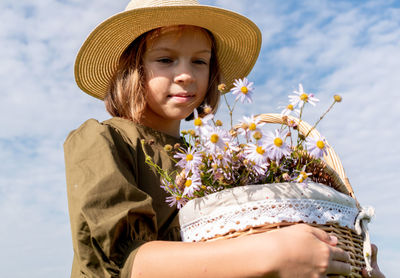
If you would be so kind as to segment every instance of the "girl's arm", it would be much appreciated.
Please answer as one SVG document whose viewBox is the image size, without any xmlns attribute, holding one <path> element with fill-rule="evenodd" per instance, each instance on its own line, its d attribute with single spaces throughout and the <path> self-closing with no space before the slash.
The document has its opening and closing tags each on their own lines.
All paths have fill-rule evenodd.
<svg viewBox="0 0 400 278">
<path fill-rule="evenodd" d="M 304 224 L 300 224 L 270 232 L 257 234 L 233 239 L 198 243 L 192 243 L 157 241 L 151 241 L 140 247 L 133 264 L 131 278 L 144 277 L 227 277 L 231 278 L 236 277 L 323 277 L 327 274 L 349 274 L 351 270 L 349 254 L 335 246 L 337 242 L 336 237 L 331 237 L 324 231 Z"/>
</svg>

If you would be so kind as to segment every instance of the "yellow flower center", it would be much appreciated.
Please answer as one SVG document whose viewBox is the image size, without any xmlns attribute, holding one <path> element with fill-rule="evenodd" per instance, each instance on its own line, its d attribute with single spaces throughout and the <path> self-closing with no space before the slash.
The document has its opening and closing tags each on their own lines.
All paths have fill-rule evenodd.
<svg viewBox="0 0 400 278">
<path fill-rule="evenodd" d="M 251 123 L 248 128 L 250 128 L 248 129 L 252 131 L 256 130 L 256 124 L 255 123 Z"/>
<path fill-rule="evenodd" d="M 244 87 L 241 87 L 241 92 L 246 95 L 248 92 L 248 88 L 246 86 L 242 86 Z"/>
<path fill-rule="evenodd" d="M 192 154 L 187 154 L 186 156 L 186 160 L 189 161 L 193 160 L 193 158 L 194 158 Z"/>
<path fill-rule="evenodd" d="M 192 184 L 192 180 L 188 179 L 187 181 L 186 179 L 185 185 L 186 187 L 190 187 Z"/>
<path fill-rule="evenodd" d="M 337 102 L 341 102 L 342 101 L 342 97 L 339 95 L 334 95 L 334 100 Z"/>
<path fill-rule="evenodd" d="M 216 143 L 218 142 L 219 138 L 220 137 L 216 134 L 212 134 L 210 138 L 210 141 L 215 144 Z"/>
<path fill-rule="evenodd" d="M 200 118 L 196 118 L 194 121 L 194 125 L 197 126 L 201 126 L 202 124 L 202 120 Z"/>
<path fill-rule="evenodd" d="M 221 154 L 220 153 L 217 157 L 218 160 L 222 160 L 223 159 L 223 155 Z"/>
<path fill-rule="evenodd" d="M 204 113 L 209 114 L 212 112 L 212 108 L 208 106 L 207 105 L 204 109 Z"/>
<path fill-rule="evenodd" d="M 319 149 L 323 149 L 325 147 L 325 143 L 323 141 L 319 140 L 320 141 L 317 141 L 316 145 Z"/>
<path fill-rule="evenodd" d="M 178 201 L 182 199 L 181 198 L 180 196 L 176 196 L 176 200 Z"/>
<path fill-rule="evenodd" d="M 172 151 L 172 147 L 173 148 L 170 144 L 166 144 L 164 147 L 164 150 L 168 152 Z"/>
<path fill-rule="evenodd" d="M 308 99 L 308 95 L 305 93 L 304 93 L 300 95 L 300 98 L 301 100 L 306 102 Z"/>
<path fill-rule="evenodd" d="M 289 106 L 288 104 L 286 108 L 292 111 L 293 111 L 294 108 L 292 104 L 289 104 Z"/>
<path fill-rule="evenodd" d="M 274 143 L 277 147 L 281 147 L 283 144 L 283 140 L 280 138 L 278 137 L 274 139 Z"/>
<path fill-rule="evenodd" d="M 308 177 L 306 172 L 302 171 L 303 172 L 300 172 L 301 179 L 302 181 L 306 179 Z"/>
<path fill-rule="evenodd" d="M 259 154 L 263 155 L 265 152 L 265 150 L 260 146 L 259 145 L 256 149 L 256 152 Z"/>
<path fill-rule="evenodd" d="M 218 87 L 218 89 L 221 93 L 225 91 L 226 89 L 226 85 L 224 84 L 219 84 Z"/>
<path fill-rule="evenodd" d="M 256 140 L 260 140 L 262 137 L 262 133 L 258 131 L 256 131 L 255 133 L 254 131 L 253 138 Z"/>
</svg>

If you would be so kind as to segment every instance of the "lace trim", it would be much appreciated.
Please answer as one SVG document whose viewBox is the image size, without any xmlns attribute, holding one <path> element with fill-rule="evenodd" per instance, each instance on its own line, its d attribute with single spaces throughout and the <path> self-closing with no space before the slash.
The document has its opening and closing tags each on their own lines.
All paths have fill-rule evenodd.
<svg viewBox="0 0 400 278">
<path fill-rule="evenodd" d="M 249 227 L 259 226 L 267 223 L 292 222 L 300 222 L 322 224 L 333 222 L 354 230 L 354 224 L 358 213 L 358 209 L 328 201 L 309 199 L 276 199 L 272 200 L 264 200 L 252 202 L 239 205 L 222 207 L 215 208 L 214 212 L 189 223 L 181 223 L 181 236 L 183 241 L 187 242 L 198 241 L 212 238 L 218 235 L 223 235 L 233 230 L 238 231 L 244 230 Z"/>
</svg>

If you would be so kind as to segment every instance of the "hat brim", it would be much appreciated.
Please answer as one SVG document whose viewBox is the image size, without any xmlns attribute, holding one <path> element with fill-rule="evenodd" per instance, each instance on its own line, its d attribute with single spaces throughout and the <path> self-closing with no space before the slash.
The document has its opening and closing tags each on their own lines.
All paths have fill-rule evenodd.
<svg viewBox="0 0 400 278">
<path fill-rule="evenodd" d="M 75 62 L 75 78 L 78 85 L 83 91 L 92 96 L 100 99 L 104 99 L 112 76 L 117 66 L 120 56 L 132 41 L 146 32 L 163 26 L 180 25 L 192 25 L 204 28 L 212 32 L 216 41 L 217 55 L 224 82 L 229 88 L 235 79 L 244 77 L 248 75 L 256 62 L 261 46 L 261 33 L 258 27 L 247 18 L 239 14 L 223 9 L 209 6 L 197 5 L 189 6 L 168 6 L 143 8 L 125 11 L 117 14 L 109 18 L 96 27 L 89 35 L 80 49 Z"/>
</svg>

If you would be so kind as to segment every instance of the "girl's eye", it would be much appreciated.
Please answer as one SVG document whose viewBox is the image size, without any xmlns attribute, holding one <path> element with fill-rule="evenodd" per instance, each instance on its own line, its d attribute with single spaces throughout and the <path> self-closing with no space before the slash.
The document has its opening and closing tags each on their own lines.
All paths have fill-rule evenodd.
<svg viewBox="0 0 400 278">
<path fill-rule="evenodd" d="M 173 60 L 169 58 L 161 58 L 156 61 L 164 64 L 168 64 L 173 62 Z"/>
<path fill-rule="evenodd" d="M 193 63 L 201 65 L 206 65 L 209 63 L 207 61 L 200 59 L 196 60 L 194 60 Z"/>
</svg>

